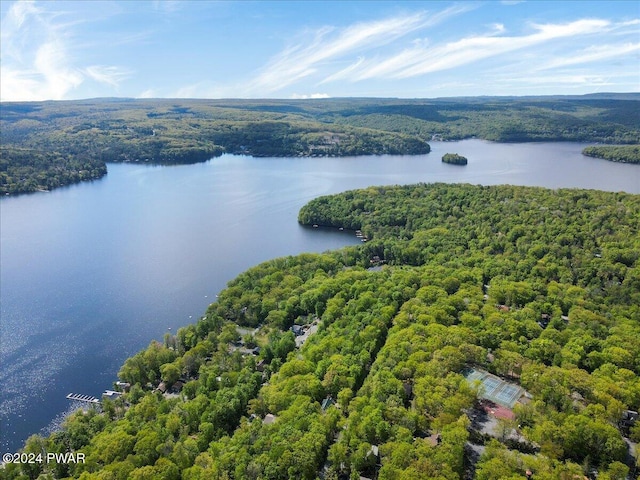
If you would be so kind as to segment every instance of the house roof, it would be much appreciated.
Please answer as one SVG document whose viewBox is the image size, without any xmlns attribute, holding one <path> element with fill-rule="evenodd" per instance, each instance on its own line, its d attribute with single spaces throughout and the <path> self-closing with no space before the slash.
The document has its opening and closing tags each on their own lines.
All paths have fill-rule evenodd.
<svg viewBox="0 0 640 480">
<path fill-rule="evenodd" d="M 321 404 L 321 408 L 324 410 L 335 403 L 332 397 L 329 396 L 324 399 Z"/>
</svg>

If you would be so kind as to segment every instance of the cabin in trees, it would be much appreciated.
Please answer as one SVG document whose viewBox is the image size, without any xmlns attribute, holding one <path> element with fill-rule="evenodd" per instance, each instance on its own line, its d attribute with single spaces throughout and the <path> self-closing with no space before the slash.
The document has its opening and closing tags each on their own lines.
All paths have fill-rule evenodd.
<svg viewBox="0 0 640 480">
<path fill-rule="evenodd" d="M 119 392 L 111 390 L 105 390 L 102 396 L 103 399 L 107 399 L 114 400 L 122 396 L 122 392 Z"/>
<path fill-rule="evenodd" d="M 551 316 L 548 314 L 545 313 L 541 314 L 540 319 L 537 323 L 541 328 L 546 329 L 549 324 L 551 320 Z"/>
<path fill-rule="evenodd" d="M 267 425 L 272 424 L 276 421 L 277 418 L 278 417 L 270 413 L 266 415 L 265 416 L 263 420 L 263 424 Z"/>
<path fill-rule="evenodd" d="M 183 387 L 185 382 L 182 380 L 178 380 L 172 385 L 171 389 L 171 393 L 177 394 L 180 393 Z"/>
<path fill-rule="evenodd" d="M 332 405 L 336 404 L 335 403 L 331 395 L 329 395 L 322 401 L 321 406 L 322 410 L 324 411 Z"/>
<path fill-rule="evenodd" d="M 127 382 L 117 381 L 115 384 L 116 387 L 120 389 L 124 392 L 128 392 L 131 386 L 131 384 Z"/>
<path fill-rule="evenodd" d="M 628 433 L 631 428 L 636 425 L 640 416 L 638 412 L 630 410 L 625 410 L 622 414 L 619 424 L 620 428 L 623 432 Z"/>
</svg>

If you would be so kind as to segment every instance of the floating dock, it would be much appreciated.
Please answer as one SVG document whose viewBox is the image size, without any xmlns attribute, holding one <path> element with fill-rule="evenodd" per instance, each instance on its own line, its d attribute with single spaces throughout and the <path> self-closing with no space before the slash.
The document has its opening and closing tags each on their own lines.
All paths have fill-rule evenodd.
<svg viewBox="0 0 640 480">
<path fill-rule="evenodd" d="M 69 393 L 66 397 L 67 399 L 75 401 L 79 401 L 89 403 L 95 404 L 99 404 L 100 400 L 97 398 L 92 396 L 79 394 Z"/>
</svg>

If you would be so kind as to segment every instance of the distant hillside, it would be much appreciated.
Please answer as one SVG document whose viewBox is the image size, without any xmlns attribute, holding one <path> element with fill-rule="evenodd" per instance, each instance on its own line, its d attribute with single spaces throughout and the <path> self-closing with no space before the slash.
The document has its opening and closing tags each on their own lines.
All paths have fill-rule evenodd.
<svg viewBox="0 0 640 480">
<path fill-rule="evenodd" d="M 0 104 L 0 126 L 2 133 L 2 148 L 0 152 L 0 194 L 28 192 L 100 177 L 106 173 L 105 162 L 140 162 L 158 164 L 195 163 L 226 153 L 260 156 L 336 156 L 428 153 L 430 139 L 453 140 L 474 137 L 501 142 L 538 141 L 584 141 L 614 144 L 640 144 L 640 96 L 636 94 L 599 94 L 585 97 L 483 97 L 455 99 L 386 99 L 352 98 L 308 100 L 269 100 L 101 99 L 55 102 L 7 102 Z"/>
</svg>

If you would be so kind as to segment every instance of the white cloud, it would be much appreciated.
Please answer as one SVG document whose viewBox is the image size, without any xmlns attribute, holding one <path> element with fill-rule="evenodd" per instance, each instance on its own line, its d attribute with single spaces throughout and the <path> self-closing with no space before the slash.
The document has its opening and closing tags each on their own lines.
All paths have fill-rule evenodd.
<svg viewBox="0 0 640 480">
<path fill-rule="evenodd" d="M 89 77 L 101 83 L 109 85 L 115 88 L 117 88 L 122 81 L 130 76 L 131 72 L 115 66 L 97 65 L 93 65 L 85 68 L 84 73 Z"/>
<path fill-rule="evenodd" d="M 624 41 L 624 35 L 637 35 L 638 19 L 617 22 L 601 18 L 585 18 L 572 21 L 528 24 L 522 33 L 516 34 L 503 23 L 488 24 L 484 33 L 456 37 L 456 30 L 448 30 L 447 40 L 435 35 L 431 38 L 416 37 L 429 27 L 457 15 L 478 7 L 478 4 L 463 4 L 432 14 L 422 12 L 365 23 L 357 23 L 342 29 L 327 27 L 311 32 L 311 39 L 292 44 L 271 60 L 254 80 L 238 90 L 248 95 L 275 92 L 305 81 L 317 86 L 339 81 L 358 82 L 381 80 L 406 80 L 449 70 L 459 71 L 463 68 L 475 68 L 474 78 L 487 80 L 495 76 L 496 70 L 512 70 L 517 66 L 533 76 L 536 70 L 555 70 L 559 68 L 586 63 L 595 63 L 594 68 L 598 72 L 565 72 L 558 76 L 560 84 L 568 83 L 572 79 L 582 82 L 592 80 L 600 85 L 602 76 L 597 62 L 636 53 L 639 47 L 637 42 Z M 620 43 L 614 43 L 616 34 L 620 37 Z M 601 45 L 606 37 L 607 45 Z"/>
<path fill-rule="evenodd" d="M 533 93 L 537 91 L 554 92 L 570 90 L 580 93 L 608 90 L 613 91 L 638 91 L 638 74 L 625 68 L 615 69 L 610 68 L 598 70 L 584 68 L 580 69 L 570 68 L 566 69 L 548 70 L 539 72 L 533 69 L 521 68 L 489 75 L 482 78 L 484 84 L 491 85 L 496 91 L 529 92 Z"/>
<path fill-rule="evenodd" d="M 592 75 L 584 74 L 582 75 L 575 74 L 571 75 L 557 75 L 546 77 L 532 77 L 519 79 L 519 81 L 534 84 L 556 84 L 561 83 L 573 85 L 584 84 L 607 84 L 608 82 L 606 78 L 600 75 Z"/>
<path fill-rule="evenodd" d="M 249 90 L 270 92 L 279 90 L 315 73 L 328 62 L 345 57 L 345 55 L 386 45 L 417 30 L 436 24 L 453 15 L 461 13 L 475 7 L 468 5 L 452 7 L 432 15 L 422 12 L 409 15 L 398 16 L 378 21 L 354 24 L 341 30 L 330 27 L 324 27 L 313 33 L 311 41 L 290 46 L 276 56 L 248 86 Z"/>
<path fill-rule="evenodd" d="M 529 38 L 538 41 L 542 41 L 557 38 L 574 36 L 600 32 L 604 32 L 611 26 L 611 22 L 607 20 L 595 19 L 583 19 L 568 23 L 560 24 L 534 24 L 533 27 L 539 32 L 524 38 Z"/>
<path fill-rule="evenodd" d="M 359 57 L 356 62 L 341 70 L 327 77 L 318 83 L 322 84 L 338 80 L 350 78 L 361 68 L 366 61 L 364 57 Z"/>
<path fill-rule="evenodd" d="M 552 60 L 539 66 L 537 70 L 545 70 L 572 65 L 581 64 L 605 60 L 634 53 L 640 51 L 640 43 L 628 43 L 622 44 L 592 46 L 579 52 L 573 52 L 569 55 L 565 57 L 559 57 Z"/>
<path fill-rule="evenodd" d="M 465 38 L 455 42 L 438 47 L 430 51 L 417 52 L 413 55 L 421 57 L 414 65 L 405 65 L 405 68 L 390 73 L 397 78 L 404 78 L 457 67 L 518 50 L 535 46 L 559 38 L 588 34 L 601 31 L 608 26 L 609 22 L 601 20 L 580 20 L 566 24 L 557 24 L 535 25 L 536 31 L 530 35 L 497 37 L 493 36 L 481 36 Z"/>
<path fill-rule="evenodd" d="M 325 93 L 302 94 L 297 94 L 295 93 L 290 97 L 293 99 L 321 99 L 330 98 L 330 95 Z"/>
<path fill-rule="evenodd" d="M 0 80 L 2 87 L 0 94 L 2 100 L 28 101 L 53 99 L 58 100 L 68 98 L 70 94 L 88 80 L 92 80 L 117 88 L 119 84 L 129 73 L 116 66 L 100 65 L 79 66 L 78 46 L 74 44 L 74 27 L 85 22 L 71 17 L 69 12 L 55 10 L 58 4 L 50 3 L 44 8 L 31 1 L 20 1 L 13 4 L 2 20 L 2 40 Z"/>
<path fill-rule="evenodd" d="M 41 85 L 47 93 L 47 98 L 57 99 L 55 100 L 63 99 L 69 90 L 78 87 L 83 81 L 83 77 L 81 73 L 67 64 L 67 50 L 65 44 L 55 39 L 43 44 L 38 48 L 33 65 L 41 81 Z"/>
<path fill-rule="evenodd" d="M 0 37 L 2 44 L 2 56 L 3 63 L 10 61 L 21 61 L 24 55 L 24 51 L 29 47 L 28 42 L 25 41 L 24 35 L 19 35 L 19 32 L 25 23 L 40 14 L 40 10 L 36 7 L 35 2 L 27 1 L 22 2 L 17 2 L 13 4 L 1 22 Z"/>
<path fill-rule="evenodd" d="M 532 47 L 536 47 L 543 43 L 561 39 L 598 33 L 606 31 L 611 25 L 609 21 L 596 19 L 586 19 L 563 24 L 543 24 L 533 25 L 534 33 L 518 36 L 497 36 L 505 27 L 492 26 L 492 31 L 484 35 L 471 36 L 447 43 L 434 45 L 417 43 L 392 56 L 361 61 L 331 76 L 327 80 L 346 79 L 357 81 L 375 78 L 390 78 L 403 79 L 458 67 L 492 57 L 502 56 L 508 53 Z"/>
<path fill-rule="evenodd" d="M 215 49 L 199 55 L 196 44 L 188 55 L 169 57 L 186 45 L 184 34 L 177 40 L 169 35 L 179 33 L 187 23 L 196 35 L 201 10 L 194 16 L 191 3 L 155 1 L 141 4 L 98 2 L 96 8 L 85 3 L 18 1 L 4 7 L 1 26 L 0 93 L 2 100 L 33 100 L 77 98 L 88 93 L 106 96 L 123 93 L 144 98 L 162 96 L 212 98 L 286 96 L 290 98 L 325 98 L 329 95 L 420 95 L 447 85 L 453 91 L 482 93 L 483 89 L 505 88 L 510 77 L 517 76 L 520 87 L 543 85 L 553 86 L 552 79 L 557 79 L 557 85 L 616 82 L 637 91 L 640 21 L 632 14 L 625 17 L 579 18 L 579 10 L 569 19 L 521 25 L 522 18 L 502 15 L 519 10 L 494 4 L 464 2 L 439 11 L 406 11 L 402 14 L 338 26 L 331 25 L 299 32 L 287 41 L 287 46 L 267 61 L 250 77 L 240 78 L 251 55 L 238 55 L 236 69 L 211 68 L 217 61 Z M 162 84 L 152 81 L 166 66 L 155 63 L 159 52 L 182 66 L 162 76 Z M 474 9 L 491 9 L 503 10 L 497 15 L 461 15 Z M 235 39 L 212 40 L 210 45 L 229 45 L 219 50 L 227 52 L 234 46 Z M 407 2 L 404 8 L 428 8 L 435 4 Z M 138 62 L 124 67 L 134 52 L 155 52 L 137 55 Z M 265 16 L 263 32 L 267 32 L 269 19 Z M 191 67 L 186 63 L 192 58 L 199 58 Z M 542 20 L 544 13 L 529 16 Z"/>
<path fill-rule="evenodd" d="M 1 81 L 0 96 L 0 100 L 5 101 L 32 101 L 42 99 L 34 92 L 38 92 L 39 82 L 33 78 L 30 72 L 8 69 L 4 66 L 0 66 L 0 75 Z"/>
<path fill-rule="evenodd" d="M 2 26 L 3 34 L 8 34 L 7 28 L 19 29 L 28 17 L 28 16 L 40 13 L 40 11 L 36 6 L 34 1 L 23 1 L 21 2 L 17 2 L 13 4 L 8 13 L 6 19 L 3 19 Z"/>
</svg>

